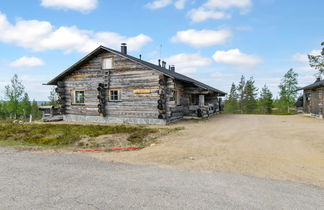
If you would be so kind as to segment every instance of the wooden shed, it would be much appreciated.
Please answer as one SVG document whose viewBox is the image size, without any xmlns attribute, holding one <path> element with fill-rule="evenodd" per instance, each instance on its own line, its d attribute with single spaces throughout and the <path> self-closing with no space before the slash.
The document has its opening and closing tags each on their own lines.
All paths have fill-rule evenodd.
<svg viewBox="0 0 324 210">
<path fill-rule="evenodd" d="M 103 46 L 99 47 L 46 84 L 49 85 L 57 85 L 56 89 L 59 96 L 59 102 L 61 105 L 61 111 L 66 121 L 87 121 L 121 123 L 160 124 L 164 124 L 181 119 L 185 116 L 206 117 L 220 111 L 221 104 L 220 97 L 225 96 L 224 92 L 181 74 L 177 73 L 174 66 L 167 67 L 166 62 L 160 60 L 158 65 L 153 64 L 127 54 L 127 48 L 126 44 L 122 44 L 120 52 Z"/>
<path fill-rule="evenodd" d="M 301 88 L 303 91 L 303 109 L 304 113 L 310 114 L 317 117 L 323 118 L 324 98 L 324 81 L 319 78 L 314 82 L 314 83 L 305 87 Z"/>
</svg>

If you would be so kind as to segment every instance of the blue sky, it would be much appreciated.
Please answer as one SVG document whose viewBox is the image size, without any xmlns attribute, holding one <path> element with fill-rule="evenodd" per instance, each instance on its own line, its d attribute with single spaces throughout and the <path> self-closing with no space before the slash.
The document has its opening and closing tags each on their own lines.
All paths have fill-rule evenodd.
<svg viewBox="0 0 324 210">
<path fill-rule="evenodd" d="M 170 0 L 31 0 L 2 0 L 0 6 L 0 99 L 3 98 L 4 87 L 10 80 L 14 74 L 18 74 L 31 98 L 38 100 L 46 100 L 49 92 L 50 87 L 42 85 L 73 64 L 101 44 L 119 50 L 120 42 L 128 42 L 129 54 L 137 57 L 141 53 L 144 60 L 155 62 L 161 57 L 169 64 L 176 66 L 176 71 L 185 74 L 222 90 L 228 92 L 232 82 L 237 82 L 243 73 L 246 77 L 254 76 L 256 84 L 260 89 L 266 83 L 276 96 L 280 79 L 289 68 L 294 68 L 299 74 L 299 82 L 301 86 L 313 82 L 316 71 L 311 69 L 307 63 L 307 54 L 319 54 L 320 44 L 324 39 L 324 0 L 318 0 Z"/>
</svg>

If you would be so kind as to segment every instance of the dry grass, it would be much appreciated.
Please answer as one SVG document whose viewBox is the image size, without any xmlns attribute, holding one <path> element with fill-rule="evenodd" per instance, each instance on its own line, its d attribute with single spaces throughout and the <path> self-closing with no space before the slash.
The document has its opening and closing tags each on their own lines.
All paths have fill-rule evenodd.
<svg viewBox="0 0 324 210">
<path fill-rule="evenodd" d="M 156 133 L 160 130 L 156 128 L 149 128 L 141 126 L 113 125 L 115 126 L 93 125 L 82 125 L 60 124 L 16 124 L 8 122 L 0 122 L 0 140 L 2 144 L 11 145 L 24 145 L 47 146 L 67 146 L 72 145 L 86 136 L 91 137 L 95 137 L 103 135 L 112 134 L 129 134 L 127 140 L 132 143 L 138 145 L 143 144 L 143 140 L 150 134 Z"/>
</svg>

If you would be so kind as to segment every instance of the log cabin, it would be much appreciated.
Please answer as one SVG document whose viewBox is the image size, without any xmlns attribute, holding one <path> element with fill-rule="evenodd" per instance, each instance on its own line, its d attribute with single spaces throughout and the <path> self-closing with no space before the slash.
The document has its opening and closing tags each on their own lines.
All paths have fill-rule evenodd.
<svg viewBox="0 0 324 210">
<path fill-rule="evenodd" d="M 303 109 L 304 113 L 309 114 L 316 117 L 323 118 L 324 98 L 324 81 L 319 78 L 317 78 L 315 82 L 312 84 L 302 88 L 300 89 L 303 90 L 303 97 L 299 99 L 302 100 Z"/>
<path fill-rule="evenodd" d="M 153 64 L 145 61 L 140 58 L 136 58 L 127 54 L 127 45 L 122 43 L 120 52 L 103 46 L 100 46 L 66 70 L 47 83 L 46 85 L 50 85 L 57 86 L 56 91 L 58 93 L 61 112 L 65 121 L 77 121 L 119 123 L 150 124 L 165 124 L 179 120 L 185 117 L 206 117 L 217 112 L 221 111 L 221 97 L 226 93 L 193 79 L 176 72 L 174 66 L 166 67 L 166 62 L 160 60 L 158 65 Z"/>
</svg>

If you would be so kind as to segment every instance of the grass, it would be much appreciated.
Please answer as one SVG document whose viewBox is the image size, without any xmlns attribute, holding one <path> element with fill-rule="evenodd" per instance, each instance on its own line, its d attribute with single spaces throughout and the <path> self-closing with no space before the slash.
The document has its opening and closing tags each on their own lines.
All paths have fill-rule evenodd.
<svg viewBox="0 0 324 210">
<path fill-rule="evenodd" d="M 38 146 L 69 146 L 80 140 L 83 136 L 96 137 L 101 135 L 112 134 L 116 134 L 125 133 L 130 134 L 127 140 L 133 143 L 140 144 L 142 143 L 144 138 L 151 134 L 155 133 L 159 131 L 159 129 L 153 128 L 147 128 L 143 126 L 139 126 L 117 125 L 113 126 L 95 125 L 81 125 L 59 124 L 16 124 L 8 122 L 0 122 L 0 145 L 14 146 L 15 145 Z"/>
</svg>

